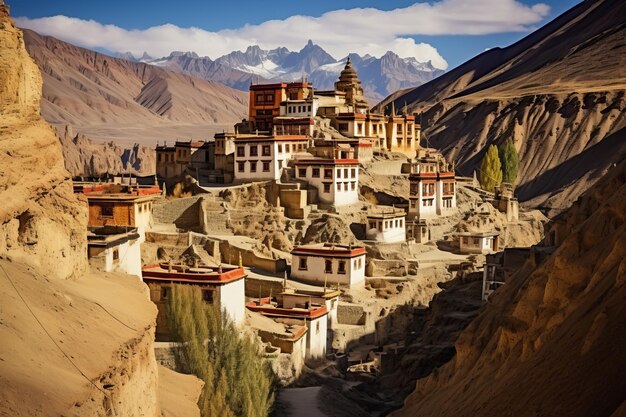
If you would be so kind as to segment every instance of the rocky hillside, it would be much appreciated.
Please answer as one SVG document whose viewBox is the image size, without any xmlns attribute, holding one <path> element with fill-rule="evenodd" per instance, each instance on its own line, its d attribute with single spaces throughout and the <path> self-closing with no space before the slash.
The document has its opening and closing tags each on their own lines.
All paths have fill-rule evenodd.
<svg viewBox="0 0 626 417">
<path fill-rule="evenodd" d="M 408 398 L 403 409 L 392 415 L 397 416 L 492 416 L 496 415 L 525 416 L 622 416 L 626 408 L 626 389 L 622 372 L 626 367 L 626 325 L 624 321 L 626 290 L 626 161 L 622 161 L 556 221 L 562 226 L 559 235 L 560 244 L 549 258 L 538 266 L 528 263 L 503 287 L 491 296 L 490 303 L 460 336 L 456 343 L 456 355 L 450 362 L 427 378 L 418 381 L 415 390 Z"/>
<path fill-rule="evenodd" d="M 43 76 L 43 86 L 42 115 L 48 122 L 63 129 L 68 124 L 77 132 L 98 140 L 114 140 L 130 146 L 135 143 L 153 146 L 156 140 L 199 138 L 207 138 L 238 121 L 247 114 L 247 94 L 215 82 L 210 82 L 147 64 L 123 60 L 71 45 L 51 37 L 41 36 L 31 31 L 25 31 L 25 40 L 28 51 L 39 67 Z"/>
<path fill-rule="evenodd" d="M 394 101 L 397 110 L 407 102 L 411 111 L 422 112 L 426 136 L 430 145 L 439 148 L 456 161 L 460 172 L 469 176 L 477 168 L 489 144 L 499 144 L 509 137 L 513 138 L 521 159 L 518 187 L 519 197 L 535 205 L 557 210 L 567 207 L 614 163 L 626 153 L 626 104 L 624 98 L 626 74 L 624 65 L 626 28 L 623 17 L 626 13 L 626 4 L 617 0 L 584 1 L 522 40 L 504 49 L 495 48 L 484 53 L 425 85 L 396 93 L 377 105 L 380 110 Z"/>
<path fill-rule="evenodd" d="M 107 173 L 129 173 L 143 176 L 154 175 L 156 166 L 156 154 L 153 147 L 142 146 L 136 143 L 131 146 L 123 146 L 113 141 L 102 142 L 92 140 L 82 134 L 74 132 L 70 126 L 66 126 L 65 129 L 57 129 L 57 134 L 61 142 L 65 167 L 73 177 L 82 176 L 100 176 Z"/>
<path fill-rule="evenodd" d="M 79 417 L 132 416 L 161 417 L 158 393 L 158 372 L 153 345 L 156 308 L 149 300 L 146 287 L 136 277 L 120 274 L 105 274 L 88 271 L 86 243 L 87 207 L 74 195 L 68 173 L 64 168 L 60 144 L 52 129 L 39 115 L 42 81 L 39 70 L 26 51 L 21 31 L 15 27 L 8 15 L 8 8 L 0 4 L 0 202 L 0 358 L 0 415 L 13 417 L 74 416 Z"/>
</svg>

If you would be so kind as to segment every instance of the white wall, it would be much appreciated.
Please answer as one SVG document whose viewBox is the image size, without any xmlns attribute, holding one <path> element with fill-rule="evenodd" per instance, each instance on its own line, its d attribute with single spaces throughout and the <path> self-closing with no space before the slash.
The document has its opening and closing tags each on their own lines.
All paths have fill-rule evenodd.
<svg viewBox="0 0 626 417">
<path fill-rule="evenodd" d="M 152 207 L 153 201 L 142 201 L 140 202 L 135 202 L 134 207 L 135 227 L 137 227 L 137 231 L 140 236 L 140 243 L 145 240 L 145 234 L 146 230 L 150 230 L 153 226 Z"/>
<path fill-rule="evenodd" d="M 326 353 L 327 339 L 327 317 L 325 315 L 311 320 L 307 320 L 307 326 L 308 330 L 307 335 L 307 359 L 325 357 Z"/>
<path fill-rule="evenodd" d="M 129 274 L 138 276 L 140 279 L 142 276 L 141 270 L 142 262 L 141 264 L 140 240 L 131 240 L 120 245 L 105 249 L 104 253 L 105 259 L 105 272 L 123 272 Z M 118 254 L 118 259 L 114 260 L 114 254 L 116 250 Z"/>
<path fill-rule="evenodd" d="M 367 232 L 367 238 L 376 240 L 376 241 L 388 243 L 405 242 L 406 240 L 405 215 L 387 219 L 368 219 Z"/>
<path fill-rule="evenodd" d="M 290 141 L 274 141 L 270 141 L 251 143 L 236 143 L 234 161 L 234 175 L 237 180 L 249 181 L 270 180 L 279 180 L 282 173 L 282 169 L 286 167 L 288 162 L 292 157 L 294 153 L 305 151 L 308 146 L 308 140 Z M 238 152 L 237 147 L 244 146 L 244 156 L 238 156 Z M 269 155 L 263 155 L 263 146 L 269 146 Z M 257 156 L 251 156 L 251 147 L 257 147 Z M 263 162 L 269 162 L 269 171 L 263 171 Z M 240 161 L 244 163 L 244 170 L 240 172 L 239 165 Z M 256 161 L 256 170 L 252 170 L 252 166 L 251 161 Z"/>
<path fill-rule="evenodd" d="M 339 258 L 325 257 L 318 255 L 308 255 L 292 254 L 291 278 L 311 282 L 322 284 L 326 283 L 328 287 L 334 287 L 337 283 L 350 286 L 363 285 L 365 280 L 365 254 L 350 258 Z M 328 273 L 325 272 L 325 259 L 331 260 L 332 266 L 332 272 Z M 338 273 L 339 265 L 339 261 L 345 261 L 346 274 L 342 274 Z M 306 270 L 300 269 L 300 258 L 306 258 L 307 266 Z"/>
<path fill-rule="evenodd" d="M 318 197 L 321 202 L 337 206 L 344 206 L 358 203 L 358 190 L 359 186 L 358 181 L 359 169 L 357 164 L 335 165 L 317 165 L 313 164 L 307 165 L 296 165 L 296 178 L 307 181 L 311 185 L 318 189 Z M 325 169 L 332 169 L 332 178 L 325 176 Z M 313 173 L 315 169 L 319 169 L 319 177 L 314 177 Z M 330 184 L 329 190 L 325 192 L 324 183 Z M 304 176 L 301 170 L 304 170 Z"/>
<path fill-rule="evenodd" d="M 244 321 L 245 315 L 245 279 L 239 279 L 239 280 L 225 284 L 220 286 L 219 294 L 220 296 L 220 308 L 227 313 L 236 325 L 240 325 Z"/>
<path fill-rule="evenodd" d="M 312 102 L 302 101 L 303 100 L 293 101 L 287 100 L 286 103 L 281 105 L 280 110 L 280 116 L 293 117 L 316 117 L 319 105 L 319 100 L 314 98 Z"/>
<path fill-rule="evenodd" d="M 475 238 L 470 236 L 459 236 L 460 252 L 465 253 L 484 253 L 493 252 L 493 241 L 496 237 L 491 236 L 485 237 L 479 237 Z M 479 243 L 475 243 L 475 239 L 477 239 Z"/>
</svg>

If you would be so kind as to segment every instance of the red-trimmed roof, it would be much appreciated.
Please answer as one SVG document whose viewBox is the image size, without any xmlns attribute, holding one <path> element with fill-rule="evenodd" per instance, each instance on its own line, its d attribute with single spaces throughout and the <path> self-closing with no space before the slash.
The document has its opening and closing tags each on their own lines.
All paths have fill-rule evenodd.
<svg viewBox="0 0 626 417">
<path fill-rule="evenodd" d="M 337 257 L 350 258 L 363 255 L 367 252 L 363 246 L 356 246 L 351 248 L 346 246 L 318 245 L 307 245 L 296 247 L 291 251 L 291 254 L 302 255 L 313 255 L 325 257 Z"/>
<path fill-rule="evenodd" d="M 282 83 L 264 84 L 254 84 L 250 85 L 250 90 L 256 91 L 257 90 L 265 90 L 286 88 L 288 83 L 281 82 Z"/>
<path fill-rule="evenodd" d="M 253 301 L 246 304 L 246 308 L 252 311 L 258 312 L 266 316 L 283 317 L 309 319 L 315 319 L 323 316 L 328 313 L 326 306 L 314 306 L 310 309 L 294 308 L 290 309 L 286 308 L 276 307 L 268 303 L 270 302 L 269 298 L 261 298 L 261 305 L 257 305 L 257 301 Z"/>
<path fill-rule="evenodd" d="M 217 267 L 197 268 L 198 269 L 190 268 L 190 271 L 181 272 L 176 269 L 169 271 L 167 264 L 153 264 L 142 267 L 142 275 L 145 280 L 176 282 L 201 283 L 221 285 L 236 281 L 246 277 L 244 268 L 240 267 L 236 267 L 220 273 Z"/>
</svg>

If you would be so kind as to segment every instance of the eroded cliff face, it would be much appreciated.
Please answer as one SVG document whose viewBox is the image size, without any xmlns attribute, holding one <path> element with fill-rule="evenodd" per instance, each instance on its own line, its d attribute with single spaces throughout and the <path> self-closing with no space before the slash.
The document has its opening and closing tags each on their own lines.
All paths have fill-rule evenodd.
<svg viewBox="0 0 626 417">
<path fill-rule="evenodd" d="M 153 348 L 156 308 L 149 300 L 147 289 L 137 277 L 120 274 L 104 274 L 88 270 L 86 244 L 87 206 L 74 195 L 68 172 L 64 169 L 61 146 L 52 129 L 40 118 L 41 77 L 36 66 L 25 51 L 21 33 L 9 18 L 7 8 L 0 4 L 0 300 L 0 416 L 137 416 L 156 417 L 160 415 L 157 394 L 158 374 Z"/>
<path fill-rule="evenodd" d="M 456 355 L 452 361 L 430 376 L 417 382 L 415 391 L 407 399 L 404 407 L 393 416 L 538 416 L 615 416 L 625 409 L 626 387 L 623 376 L 626 365 L 626 303 L 626 161 L 622 161 L 557 220 L 559 246 L 545 262 L 537 266 L 529 262 L 490 298 L 491 302 L 460 336 L 456 344 Z"/>
<path fill-rule="evenodd" d="M 51 277 L 66 278 L 80 275 L 86 268 L 86 241 L 85 237 L 86 213 L 73 193 L 70 178 L 64 167 L 61 149 L 52 129 L 39 115 L 42 82 L 39 70 L 25 50 L 22 35 L 9 19 L 7 11 L 3 6 L 0 10 L 0 118 L 0 210 L 0 255 L 9 255 L 46 270 Z"/>
</svg>

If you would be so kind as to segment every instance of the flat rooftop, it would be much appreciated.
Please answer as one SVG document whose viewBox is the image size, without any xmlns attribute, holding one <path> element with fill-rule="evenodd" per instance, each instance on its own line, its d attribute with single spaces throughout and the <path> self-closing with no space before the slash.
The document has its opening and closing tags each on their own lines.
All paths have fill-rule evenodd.
<svg viewBox="0 0 626 417">
<path fill-rule="evenodd" d="M 364 246 L 350 245 L 342 245 L 330 243 L 320 243 L 316 244 L 313 244 L 297 246 L 292 250 L 291 254 L 302 255 L 314 255 L 336 257 L 347 257 L 349 258 L 364 255 L 366 251 Z"/>
<path fill-rule="evenodd" d="M 157 264 L 145 265 L 142 269 L 142 275 L 144 280 L 149 281 L 155 281 L 210 284 L 221 285 L 227 284 L 242 279 L 246 276 L 244 268 L 230 265 L 217 267 L 202 265 L 195 267 L 189 267 L 185 265 L 162 263 Z"/>
</svg>

